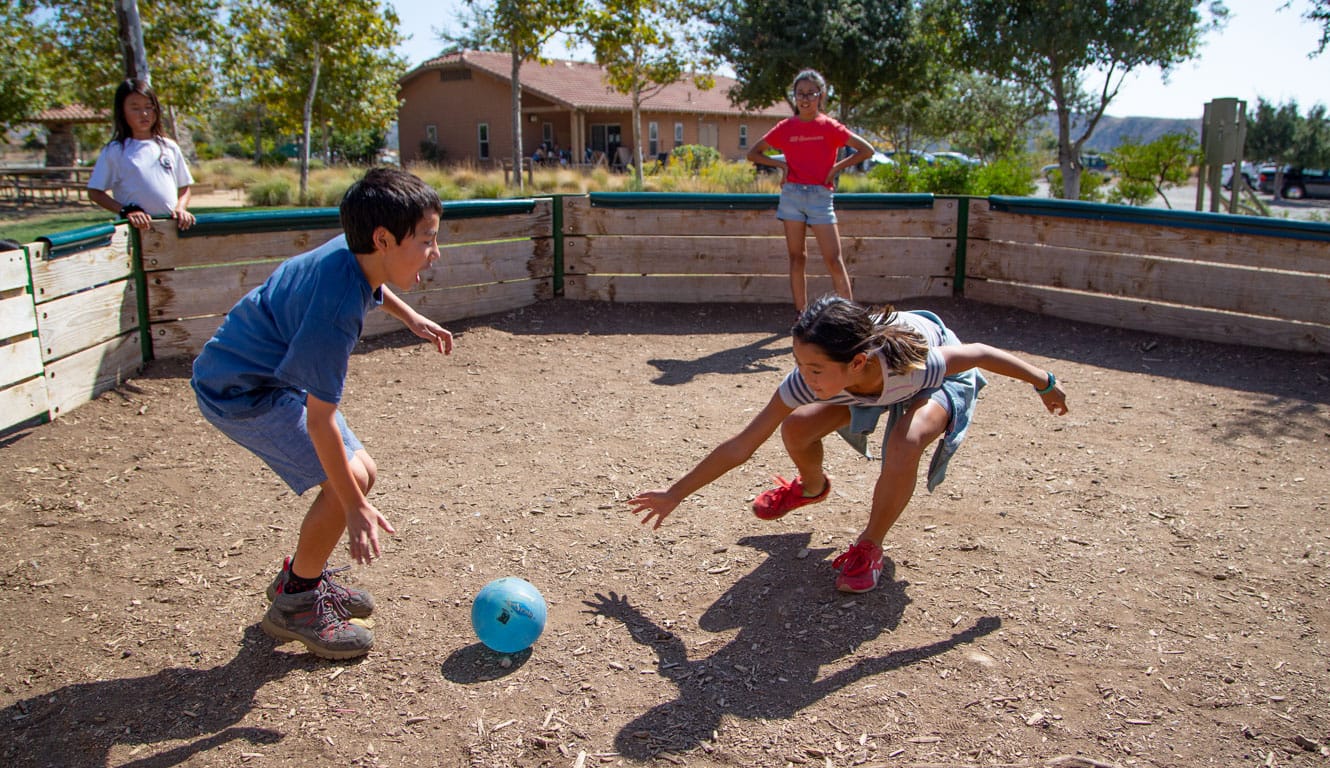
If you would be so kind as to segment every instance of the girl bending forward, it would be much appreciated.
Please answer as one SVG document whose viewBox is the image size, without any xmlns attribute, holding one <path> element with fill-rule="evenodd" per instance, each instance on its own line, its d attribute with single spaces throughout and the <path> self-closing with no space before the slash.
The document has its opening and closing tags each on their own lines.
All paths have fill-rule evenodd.
<svg viewBox="0 0 1330 768">
<path fill-rule="evenodd" d="M 823 468 L 823 437 L 836 431 L 867 456 L 867 438 L 884 412 L 888 417 L 882 444 L 882 470 L 875 484 L 869 519 L 857 542 L 835 560 L 837 590 L 862 593 L 876 587 L 882 567 L 882 541 L 912 497 L 922 454 L 931 443 L 942 438 L 929 466 L 928 487 L 931 492 L 943 479 L 948 461 L 963 440 L 985 380 L 979 369 L 1029 382 L 1050 414 L 1067 414 L 1066 394 L 1054 376 L 1006 351 L 979 343 L 961 343 L 936 314 L 926 311 L 874 311 L 841 297 L 827 296 L 816 300 L 800 315 L 792 330 L 796 368 L 788 374 L 765 407 L 741 432 L 722 443 L 668 489 L 642 492 L 629 501 L 635 514 L 646 513 L 640 521 L 658 527 L 682 500 L 747 460 L 779 427 L 785 447 L 799 474 L 791 482 L 778 477 L 778 486 L 759 495 L 752 506 L 756 517 L 772 521 L 797 508 L 826 499 L 832 483 Z"/>
</svg>

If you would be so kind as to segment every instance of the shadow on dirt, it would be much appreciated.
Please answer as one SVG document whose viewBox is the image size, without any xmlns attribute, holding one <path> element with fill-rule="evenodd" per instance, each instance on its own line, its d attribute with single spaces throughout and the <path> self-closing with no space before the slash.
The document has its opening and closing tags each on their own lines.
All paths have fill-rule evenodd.
<svg viewBox="0 0 1330 768">
<path fill-rule="evenodd" d="M 480 643 L 475 643 L 452 652 L 441 665 L 441 674 L 450 681 L 462 684 L 471 684 L 491 681 L 503 678 L 519 670 L 532 657 L 532 648 L 513 654 L 502 654 L 494 651 Z M 509 666 L 503 666 L 506 658 Z"/>
<path fill-rule="evenodd" d="M 819 679 L 823 666 L 834 666 L 885 631 L 896 630 L 908 600 L 905 582 L 894 579 L 894 562 L 885 561 L 881 588 L 861 595 L 848 596 L 830 591 L 829 549 L 808 550 L 809 533 L 745 537 L 738 543 L 768 553 L 758 568 L 739 580 L 699 618 L 699 627 L 711 633 L 739 629 L 731 641 L 705 658 L 690 659 L 683 639 L 651 619 L 625 597 L 612 592 L 585 603 L 591 612 L 622 621 L 635 641 L 656 650 L 658 675 L 679 685 L 677 699 L 656 706 L 622 728 L 615 739 L 616 750 L 628 758 L 645 759 L 662 752 L 685 752 L 711 741 L 725 714 L 750 719 L 785 719 L 854 682 L 938 655 L 999 629 L 1001 622 L 995 617 L 982 617 L 971 627 L 926 646 L 897 650 L 882 656 L 857 658 L 848 666 Z"/>
<path fill-rule="evenodd" d="M 254 707 L 254 695 L 266 684 L 296 670 L 326 669 L 329 663 L 307 654 L 274 653 L 275 643 L 255 624 L 246 628 L 238 654 L 230 661 L 212 669 L 168 668 L 150 676 L 74 684 L 20 702 L 9 708 L 0 727 L 1 763 L 10 767 L 65 765 L 108 765 L 115 745 L 138 746 L 180 741 L 179 746 L 120 764 L 127 768 L 163 768 L 182 764 L 236 739 L 253 745 L 274 744 L 285 738 L 282 732 L 265 728 L 235 727 Z"/>
</svg>

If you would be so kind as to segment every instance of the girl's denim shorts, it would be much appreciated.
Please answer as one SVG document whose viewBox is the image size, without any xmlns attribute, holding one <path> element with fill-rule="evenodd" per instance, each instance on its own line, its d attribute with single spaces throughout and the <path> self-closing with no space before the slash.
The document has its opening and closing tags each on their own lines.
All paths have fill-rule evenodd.
<svg viewBox="0 0 1330 768">
<path fill-rule="evenodd" d="M 837 220 L 833 205 L 833 192 L 825 186 L 787 183 L 782 186 L 777 212 L 777 219 L 784 221 L 801 221 L 811 225 L 837 224 Z"/>
<path fill-rule="evenodd" d="M 325 482 L 327 475 L 315 451 L 307 426 L 307 411 L 303 397 L 294 392 L 280 395 L 271 409 L 252 416 L 233 418 L 218 415 L 203 403 L 199 403 L 200 410 L 206 419 L 228 437 L 260 458 L 298 495 Z M 361 449 L 363 445 L 351 430 L 339 408 L 335 416 L 348 461 Z"/>
</svg>

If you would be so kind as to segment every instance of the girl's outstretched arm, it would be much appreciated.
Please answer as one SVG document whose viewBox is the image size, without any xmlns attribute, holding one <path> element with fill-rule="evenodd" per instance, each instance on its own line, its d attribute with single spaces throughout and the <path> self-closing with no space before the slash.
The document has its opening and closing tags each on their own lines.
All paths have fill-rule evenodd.
<svg viewBox="0 0 1330 768">
<path fill-rule="evenodd" d="M 1060 384 L 1050 372 L 1029 363 L 1007 351 L 980 343 L 963 344 L 939 347 L 938 351 L 946 362 L 946 374 L 951 375 L 976 367 L 1023 381 L 1030 384 L 1040 396 L 1049 412 L 1058 415 L 1067 414 L 1066 395 Z"/>
<path fill-rule="evenodd" d="M 677 505 L 690 495 L 746 461 L 776 430 L 793 409 L 785 404 L 777 391 L 759 414 L 739 433 L 716 447 L 697 465 L 668 489 L 642 492 L 629 500 L 633 514 L 648 513 L 640 520 L 644 525 L 654 520 L 653 528 L 658 528 Z"/>
</svg>

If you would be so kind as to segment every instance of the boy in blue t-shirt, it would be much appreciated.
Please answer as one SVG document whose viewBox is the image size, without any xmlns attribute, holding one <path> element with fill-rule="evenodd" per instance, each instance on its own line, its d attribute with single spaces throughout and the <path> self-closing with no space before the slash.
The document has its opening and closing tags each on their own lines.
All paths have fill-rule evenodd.
<svg viewBox="0 0 1330 768">
<path fill-rule="evenodd" d="M 378 529 L 395 532 L 385 517 L 365 498 L 375 481 L 377 467 L 338 409 L 349 359 L 369 310 L 378 305 L 444 354 L 452 352 L 452 334 L 399 299 L 386 284 L 407 290 L 421 280 L 419 273 L 440 257 L 437 239 L 443 207 L 435 190 L 414 175 L 396 168 L 374 168 L 347 190 L 339 207 L 343 235 L 282 263 L 272 275 L 235 305 L 194 362 L 192 383 L 202 415 L 231 439 L 258 455 L 299 495 L 316 486 L 320 488 L 303 521 L 293 557 L 288 557 L 267 592 L 272 602 L 261 625 L 274 638 L 300 641 L 319 657 L 341 659 L 365 655 L 373 645 L 372 632 L 349 619 L 368 616 L 375 605 L 368 593 L 333 582 L 325 565 L 346 530 L 352 559 L 366 565 L 381 554 Z"/>
</svg>

